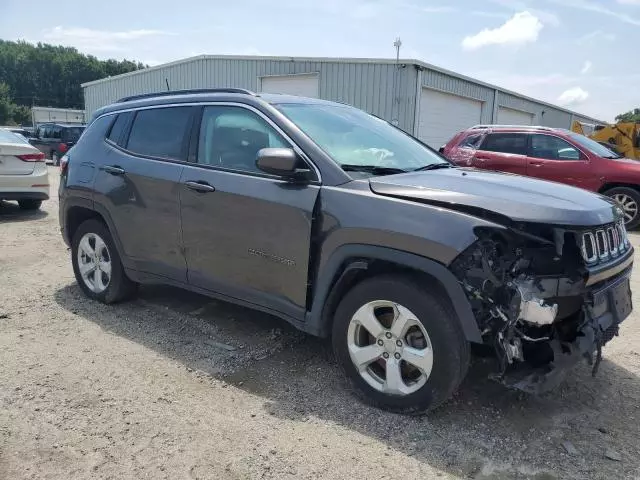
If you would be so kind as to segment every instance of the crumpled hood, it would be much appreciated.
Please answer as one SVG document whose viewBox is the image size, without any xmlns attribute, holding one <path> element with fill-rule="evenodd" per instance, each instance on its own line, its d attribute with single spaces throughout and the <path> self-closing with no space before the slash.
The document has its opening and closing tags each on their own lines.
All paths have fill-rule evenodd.
<svg viewBox="0 0 640 480">
<path fill-rule="evenodd" d="M 592 226 L 610 223 L 618 219 L 621 213 L 614 202 L 603 196 L 581 189 L 561 184 L 515 175 L 464 168 L 451 168 L 436 170 L 370 178 L 370 189 L 377 194 L 416 200 L 470 213 L 482 210 L 507 217 L 516 222 L 528 222 L 575 226 Z"/>
</svg>

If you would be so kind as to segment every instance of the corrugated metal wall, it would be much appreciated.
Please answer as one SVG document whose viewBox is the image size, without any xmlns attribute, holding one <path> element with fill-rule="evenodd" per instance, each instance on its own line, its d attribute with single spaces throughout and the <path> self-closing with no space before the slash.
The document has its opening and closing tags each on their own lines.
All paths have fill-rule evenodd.
<svg viewBox="0 0 640 480">
<path fill-rule="evenodd" d="M 481 101 L 483 102 L 482 109 L 482 123 L 492 123 L 493 106 L 494 98 L 494 89 L 489 88 L 482 85 L 451 76 L 444 73 L 432 70 L 424 70 L 422 73 L 422 87 L 435 89 L 444 92 Z"/>
<path fill-rule="evenodd" d="M 542 104 L 531 101 L 527 99 L 499 91 L 498 94 L 498 105 L 501 106 L 534 114 L 534 124 L 560 128 L 570 128 L 571 124 L 571 114 L 567 112 Z"/>
<path fill-rule="evenodd" d="M 347 103 L 391 121 L 397 118 L 399 127 L 409 132 L 413 130 L 416 97 L 417 71 L 413 64 L 398 68 L 397 105 L 393 106 L 393 86 L 396 69 L 395 64 L 318 61 L 304 61 L 202 58 L 196 58 L 191 60 L 113 79 L 85 87 L 85 105 L 89 116 L 97 109 L 125 96 L 166 90 L 166 80 L 173 89 L 231 87 L 259 90 L 259 76 L 311 73 L 319 73 L 319 96 L 324 99 Z"/>
<path fill-rule="evenodd" d="M 259 91 L 259 78 L 263 76 L 308 73 L 317 73 L 319 77 L 319 96 L 324 99 L 347 103 L 391 121 L 396 120 L 401 128 L 413 134 L 416 111 L 416 104 L 419 100 L 418 75 L 422 78 L 420 86 L 482 101 L 482 123 L 494 123 L 497 119 L 497 110 L 501 106 L 534 114 L 534 123 L 555 127 L 570 128 L 572 116 L 593 123 L 594 120 L 513 94 L 492 86 L 457 76 L 419 62 L 401 64 L 399 68 L 392 62 L 356 60 L 262 58 L 232 58 L 202 56 L 90 84 L 84 87 L 86 112 L 89 116 L 97 109 L 125 96 L 166 90 L 167 79 L 171 89 L 233 87 Z M 397 75 L 397 95 L 395 106 L 393 95 L 394 75 Z"/>
</svg>

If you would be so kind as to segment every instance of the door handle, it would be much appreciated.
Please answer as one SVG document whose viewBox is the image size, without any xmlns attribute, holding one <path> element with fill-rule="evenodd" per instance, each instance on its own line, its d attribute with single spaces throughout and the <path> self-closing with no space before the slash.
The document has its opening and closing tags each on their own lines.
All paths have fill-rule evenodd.
<svg viewBox="0 0 640 480">
<path fill-rule="evenodd" d="M 202 193 L 215 192 L 215 187 L 214 187 L 203 181 L 186 181 L 184 184 L 190 189 Z"/>
<path fill-rule="evenodd" d="M 483 161 L 491 159 L 490 158 L 490 157 L 482 155 L 476 155 L 475 158 L 477 160 Z"/>
<path fill-rule="evenodd" d="M 113 175 L 123 175 L 126 173 L 124 169 L 118 166 L 102 166 L 101 169 L 102 170 Z"/>
<path fill-rule="evenodd" d="M 532 166 L 539 167 L 543 166 L 543 162 L 529 162 L 529 165 Z"/>
</svg>

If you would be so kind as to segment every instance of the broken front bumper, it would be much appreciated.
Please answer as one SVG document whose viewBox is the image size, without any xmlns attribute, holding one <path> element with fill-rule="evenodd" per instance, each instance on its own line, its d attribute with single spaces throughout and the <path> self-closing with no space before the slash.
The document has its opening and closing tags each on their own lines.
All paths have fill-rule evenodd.
<svg viewBox="0 0 640 480">
<path fill-rule="evenodd" d="M 570 343 L 561 341 L 557 338 L 549 341 L 549 346 L 553 352 L 553 361 L 544 367 L 532 368 L 523 367 L 498 378 L 506 386 L 530 393 L 537 394 L 543 393 L 557 387 L 564 379 L 573 366 L 581 360 L 586 359 L 593 367 L 594 376 L 601 358 L 601 347 L 618 334 L 619 324 L 628 317 L 632 310 L 632 300 L 630 288 L 630 279 L 631 269 L 630 267 L 610 281 L 586 293 L 585 298 L 585 303 L 582 310 L 584 320 L 574 341 Z"/>
</svg>

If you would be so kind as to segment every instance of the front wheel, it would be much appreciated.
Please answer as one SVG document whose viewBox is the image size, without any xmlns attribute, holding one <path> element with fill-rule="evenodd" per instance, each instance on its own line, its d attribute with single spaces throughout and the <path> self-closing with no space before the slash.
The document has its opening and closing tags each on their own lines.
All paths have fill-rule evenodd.
<svg viewBox="0 0 640 480">
<path fill-rule="evenodd" d="M 618 203 L 623 210 L 625 225 L 628 231 L 637 227 L 640 222 L 640 192 L 630 187 L 615 187 L 605 192 L 605 195 L 610 197 Z"/>
<path fill-rule="evenodd" d="M 365 280 L 346 294 L 337 309 L 333 326 L 333 347 L 339 364 L 359 396 L 367 403 L 398 413 L 419 414 L 435 408 L 450 397 L 466 375 L 469 362 L 469 345 L 456 316 L 447 304 L 439 299 L 438 294 L 408 277 L 398 276 L 384 276 Z"/>
<path fill-rule="evenodd" d="M 78 284 L 86 295 L 95 300 L 108 304 L 123 300 L 133 295 L 136 290 L 136 284 L 127 277 L 110 232 L 102 222 L 94 219 L 90 219 L 81 224 L 73 236 L 72 245 L 72 261 L 74 273 Z"/>
</svg>

